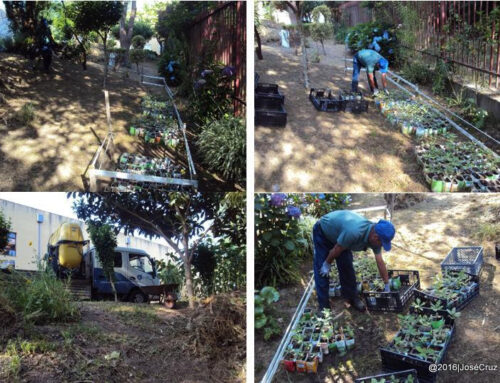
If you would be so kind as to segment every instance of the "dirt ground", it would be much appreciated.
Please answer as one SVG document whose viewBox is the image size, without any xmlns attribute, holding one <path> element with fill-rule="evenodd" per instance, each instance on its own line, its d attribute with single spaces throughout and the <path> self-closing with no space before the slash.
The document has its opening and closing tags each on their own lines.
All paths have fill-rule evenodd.
<svg viewBox="0 0 500 383">
<path fill-rule="evenodd" d="M 457 363 L 498 365 L 500 346 L 500 280 L 497 270 L 500 264 L 494 257 L 494 246 L 492 241 L 481 243 L 479 233 L 485 233 L 489 225 L 497 225 L 500 220 L 500 195 L 448 195 L 428 194 L 423 201 L 409 208 L 395 211 L 393 219 L 397 231 L 392 251 L 383 255 L 390 268 L 419 270 L 422 288 L 428 287 L 432 281 L 432 277 L 440 271 L 440 263 L 453 246 L 484 245 L 484 264 L 480 279 L 480 294 L 463 311 L 457 322 L 456 331 L 445 358 L 445 363 Z M 344 313 L 341 318 L 355 327 L 356 347 L 344 357 L 327 356 L 321 365 L 317 375 L 307 374 L 286 373 L 279 369 L 275 381 L 280 382 L 334 382 L 351 383 L 357 378 L 383 372 L 378 347 L 387 344 L 398 329 L 396 313 L 359 313 L 341 299 L 336 299 L 331 302 L 334 314 Z M 275 306 L 280 323 L 284 331 L 294 312 L 310 276 L 312 257 L 304 266 L 302 282 L 296 286 L 290 286 L 280 290 L 280 300 Z M 277 338 L 265 343 L 257 332 L 255 348 L 255 374 L 257 382 L 264 374 L 281 339 Z M 437 383 L 467 383 L 473 380 L 483 383 L 498 382 L 498 371 L 461 373 L 448 371 L 438 373 Z M 383 196 L 374 194 L 365 196 L 352 207 L 357 208 L 362 204 L 367 207 L 380 205 Z M 314 295 L 310 302 L 313 308 L 316 304 Z"/>
<path fill-rule="evenodd" d="M 82 176 L 107 132 L 104 96 L 102 89 L 103 66 L 89 61 L 87 71 L 83 71 L 80 65 L 53 58 L 52 73 L 32 72 L 28 60 L 19 55 L 0 53 L 0 71 L 5 88 L 0 89 L 5 98 L 4 103 L 0 102 L 0 174 L 0 190 L 11 191 L 67 191 L 82 190 L 85 186 Z M 116 72 L 110 71 L 108 82 L 112 123 L 117 152 L 130 152 L 156 157 L 170 157 L 183 164 L 188 164 L 183 146 L 176 151 L 150 147 L 128 133 L 129 122 L 141 112 L 140 105 L 141 97 L 154 88 L 140 86 L 134 66 L 130 71 L 121 70 Z M 222 177 L 207 171 L 200 165 L 193 150 L 193 160 L 197 170 L 200 190 L 233 190 L 237 186 L 228 184 Z M 33 103 L 35 118 L 31 123 L 25 124 L 15 119 L 16 112 L 29 102 Z M 149 62 L 144 66 L 144 73 L 156 75 L 156 64 Z"/>
<path fill-rule="evenodd" d="M 29 334 L 18 333 L 19 339 L 26 339 L 44 349 L 29 353 L 22 353 L 20 372 L 17 379 L 7 374 L 11 356 L 0 353 L 0 382 L 11 382 L 15 381 L 35 383 L 76 382 L 159 382 L 196 383 L 209 381 L 218 382 L 243 382 L 245 378 L 245 341 L 232 345 L 228 339 L 228 355 L 220 353 L 216 356 L 201 353 L 193 347 L 192 339 L 197 336 L 196 316 L 200 312 L 185 308 L 171 310 L 164 308 L 157 304 L 145 305 L 108 302 L 80 302 L 81 314 L 81 321 L 70 324 L 35 326 Z M 212 308 L 207 308 L 203 315 L 207 315 Z"/>
<path fill-rule="evenodd" d="M 259 74 L 261 82 L 277 83 L 285 97 L 285 108 L 288 113 L 287 125 L 283 128 L 255 127 L 255 191 L 335 191 L 364 192 L 389 191 L 400 192 L 409 191 L 416 192 L 428 190 L 414 155 L 412 141 L 391 127 L 371 102 L 368 112 L 357 115 L 349 113 L 328 113 L 316 111 L 308 98 L 308 91 L 303 86 L 301 63 L 301 56 L 296 56 L 293 49 L 287 49 L 274 45 L 263 45 L 264 60 L 256 60 L 255 69 Z M 311 63 L 309 72 L 311 87 L 337 90 L 350 90 L 351 72 L 344 72 L 343 57 L 343 45 L 326 44 L 327 56 L 322 56 L 319 64 Z M 366 79 L 363 74 L 360 78 L 360 89 L 366 94 Z"/>
</svg>

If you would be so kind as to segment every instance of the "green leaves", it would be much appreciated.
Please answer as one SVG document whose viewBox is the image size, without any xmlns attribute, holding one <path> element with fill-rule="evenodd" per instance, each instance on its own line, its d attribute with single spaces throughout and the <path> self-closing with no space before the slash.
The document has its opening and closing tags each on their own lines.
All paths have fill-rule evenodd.
<svg viewBox="0 0 500 383">
<path fill-rule="evenodd" d="M 204 125 L 197 142 L 203 157 L 203 161 L 207 168 L 220 174 L 225 178 L 243 184 L 246 177 L 246 130 L 244 122 L 241 118 L 231 117 L 226 117 L 208 124 Z"/>
<path fill-rule="evenodd" d="M 1 254 L 6 247 L 8 243 L 8 233 L 10 232 L 11 228 L 11 223 L 9 218 L 5 217 L 5 216 L 2 210 L 0 210 L 0 252 Z"/>
<path fill-rule="evenodd" d="M 277 321 L 272 315 L 273 313 L 273 308 L 272 304 L 279 300 L 279 294 L 277 290 L 269 286 L 265 286 L 259 293 L 255 294 L 254 299 L 255 328 L 262 331 L 265 340 L 269 340 L 273 335 L 280 334 L 281 330 Z"/>
</svg>

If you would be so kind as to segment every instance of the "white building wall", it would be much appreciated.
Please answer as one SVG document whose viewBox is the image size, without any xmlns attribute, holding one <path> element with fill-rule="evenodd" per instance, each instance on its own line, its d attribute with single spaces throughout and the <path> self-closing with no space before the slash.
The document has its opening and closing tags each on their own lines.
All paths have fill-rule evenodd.
<svg viewBox="0 0 500 383">
<path fill-rule="evenodd" d="M 89 239 L 84 222 L 12 202 L 0 199 L 0 208 L 6 217 L 10 218 L 12 227 L 11 231 L 16 233 L 16 256 L 0 255 L 0 265 L 5 261 L 14 261 L 16 270 L 37 270 L 37 257 L 39 253 L 42 259 L 47 249 L 47 244 L 50 236 L 62 223 L 67 222 L 77 223 L 81 226 L 85 239 Z M 166 254 L 170 247 L 161 244 L 144 238 L 132 236 L 126 236 L 122 233 L 118 233 L 117 238 L 118 246 L 128 247 L 142 249 L 155 259 L 166 259 Z M 41 234 L 39 242 L 38 235 L 38 230 L 37 215 L 42 213 L 43 219 L 40 229 Z"/>
</svg>

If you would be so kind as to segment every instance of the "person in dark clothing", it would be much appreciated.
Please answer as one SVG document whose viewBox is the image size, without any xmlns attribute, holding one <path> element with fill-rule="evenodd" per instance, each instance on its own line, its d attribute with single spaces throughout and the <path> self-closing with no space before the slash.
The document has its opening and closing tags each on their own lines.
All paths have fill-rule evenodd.
<svg viewBox="0 0 500 383">
<path fill-rule="evenodd" d="M 390 291 L 390 287 L 387 269 L 381 254 L 382 246 L 386 252 L 391 250 L 391 242 L 395 234 L 395 228 L 391 222 L 384 220 L 374 223 L 352 211 L 344 210 L 329 213 L 320 218 L 313 227 L 314 259 L 314 272 L 315 284 L 320 311 L 326 308 L 330 308 L 329 295 L 329 277 L 332 261 L 336 260 L 341 287 L 342 295 L 357 309 L 362 311 L 366 308 L 358 295 L 356 285 L 356 278 L 353 263 L 352 251 L 363 251 L 369 248 L 373 250 L 381 278 L 385 284 L 385 291 Z"/>
<path fill-rule="evenodd" d="M 378 86 L 374 72 L 379 69 L 382 76 L 382 83 L 384 92 L 388 94 L 387 87 L 387 83 L 386 74 L 388 70 L 389 61 L 374 50 L 368 49 L 362 49 L 354 55 L 353 62 L 352 91 L 357 92 L 358 91 L 359 75 L 361 68 L 366 68 L 368 81 L 371 91 L 375 96 L 378 92 Z"/>
</svg>

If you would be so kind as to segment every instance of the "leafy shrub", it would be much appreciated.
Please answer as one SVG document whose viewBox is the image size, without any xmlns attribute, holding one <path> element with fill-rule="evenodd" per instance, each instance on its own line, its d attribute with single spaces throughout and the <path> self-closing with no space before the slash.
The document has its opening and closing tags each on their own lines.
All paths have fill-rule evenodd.
<svg viewBox="0 0 500 383">
<path fill-rule="evenodd" d="M 328 213 L 347 207 L 351 200 L 350 195 L 341 193 L 306 193 L 302 194 L 291 194 L 294 204 L 301 207 L 304 213 L 316 218 L 319 218 Z"/>
<path fill-rule="evenodd" d="M 28 124 L 34 120 L 35 115 L 34 110 L 34 106 L 32 103 L 28 102 L 28 103 L 24 104 L 20 110 L 16 113 L 16 119 L 21 122 L 25 125 Z"/>
<path fill-rule="evenodd" d="M 131 62 L 136 64 L 137 70 L 138 74 L 139 72 L 139 64 L 143 62 L 144 61 L 146 56 L 146 52 L 142 49 L 131 49 L 129 54 L 130 56 L 130 60 Z"/>
<path fill-rule="evenodd" d="M 54 273 L 50 271 L 40 271 L 30 278 L 28 278 L 15 271 L 9 274 L 0 274 L 0 295 L 7 299 L 20 315 L 24 322 L 40 324 L 52 322 L 66 322 L 75 320 L 79 318 L 79 311 L 67 287 L 69 282 L 57 279 Z"/>
<path fill-rule="evenodd" d="M 278 322 L 273 316 L 273 304 L 279 300 L 279 293 L 275 288 L 265 285 L 259 293 L 254 295 L 254 302 L 255 328 L 263 332 L 264 339 L 268 340 L 275 335 L 279 335 L 281 332 Z"/>
<path fill-rule="evenodd" d="M 299 225 L 300 209 L 292 205 L 293 201 L 284 193 L 275 194 L 255 194 L 255 287 L 272 286 L 276 287 L 295 283 L 299 279 L 298 268 L 300 261 L 301 248 L 308 244 L 299 238 Z"/>
<path fill-rule="evenodd" d="M 164 76 L 168 85 L 177 87 L 184 84 L 188 76 L 186 69 L 186 58 L 187 54 L 186 52 L 187 48 L 185 43 L 175 37 L 171 37 L 166 41 L 163 53 L 158 63 L 158 73 L 163 76 Z M 186 94 L 186 88 L 182 87 L 180 94 Z M 175 63 L 175 65 L 170 65 L 171 63 Z"/>
<path fill-rule="evenodd" d="M 246 245 L 242 245 L 234 244 L 230 238 L 224 238 L 218 242 L 216 249 L 216 267 L 214 271 L 213 293 L 218 294 L 236 290 L 244 289 L 246 285 Z"/>
<path fill-rule="evenodd" d="M 198 139 L 197 144 L 202 155 L 204 164 L 211 170 L 219 172 L 227 179 L 239 182 L 245 180 L 246 166 L 246 131 L 243 119 L 231 116 L 227 116 L 220 120 L 215 121 L 203 127 Z"/>
<path fill-rule="evenodd" d="M 148 49 L 144 49 L 144 50 L 146 54 L 146 58 L 150 60 L 156 60 L 154 59 L 158 58 L 158 54 L 155 51 Z"/>
<path fill-rule="evenodd" d="M 419 61 L 413 62 L 406 62 L 403 67 L 401 71 L 404 78 L 411 82 L 419 84 L 426 85 L 432 82 L 433 73 L 428 66 L 423 63 Z"/>
<path fill-rule="evenodd" d="M 156 261 L 157 269 L 157 274 L 162 283 L 167 284 L 177 284 L 182 285 L 183 281 L 183 273 L 179 267 L 169 259 L 166 264 L 164 261 Z"/>
<path fill-rule="evenodd" d="M 450 77 L 449 72 L 453 69 L 451 65 L 447 63 L 443 60 L 438 60 L 432 78 L 432 90 L 434 94 L 443 95 L 448 89 L 450 85 Z"/>
<path fill-rule="evenodd" d="M 191 94 L 190 101 L 193 111 L 192 117 L 194 123 L 198 126 L 202 126 L 216 120 L 220 120 L 224 118 L 226 114 L 232 114 L 232 96 L 234 95 L 233 84 L 235 73 L 234 67 L 225 66 L 223 63 L 211 62 L 209 58 L 205 62 L 200 64 L 200 69 L 197 71 L 198 77 L 195 81 Z"/>
<path fill-rule="evenodd" d="M 349 32 L 346 37 L 346 43 L 349 49 L 353 52 L 357 52 L 363 49 L 373 49 L 373 45 L 372 45 L 374 37 L 383 37 L 378 42 L 380 49 L 380 54 L 391 62 L 394 62 L 397 57 L 398 52 L 397 51 L 398 46 L 396 37 L 390 30 L 393 26 L 389 24 L 377 22 L 371 22 L 369 23 L 359 24 L 349 30 Z M 387 32 L 386 36 L 387 38 L 384 37 L 385 32 Z"/>
<path fill-rule="evenodd" d="M 0 253 L 5 249 L 8 243 L 8 233 L 10 232 L 11 228 L 11 224 L 10 219 L 5 216 L 2 210 L 0 210 Z"/>
<path fill-rule="evenodd" d="M 153 36 L 154 32 L 150 25 L 146 22 L 138 20 L 135 20 L 133 28 L 132 36 L 134 37 L 140 34 L 146 41 L 150 40 Z M 111 28 L 111 34 L 116 40 L 120 40 L 120 28 L 119 23 Z"/>
<path fill-rule="evenodd" d="M 478 128 L 482 128 L 488 116 L 487 111 L 483 109 L 478 107 L 474 99 L 470 97 L 466 97 L 463 88 L 458 92 L 453 91 L 454 96 L 450 98 L 447 98 L 447 101 L 450 106 L 458 107 L 460 109 L 459 114 Z"/>
<path fill-rule="evenodd" d="M 131 43 L 134 49 L 143 49 L 146 43 L 146 39 L 142 36 L 141 35 L 137 35 L 132 38 Z"/>
</svg>

